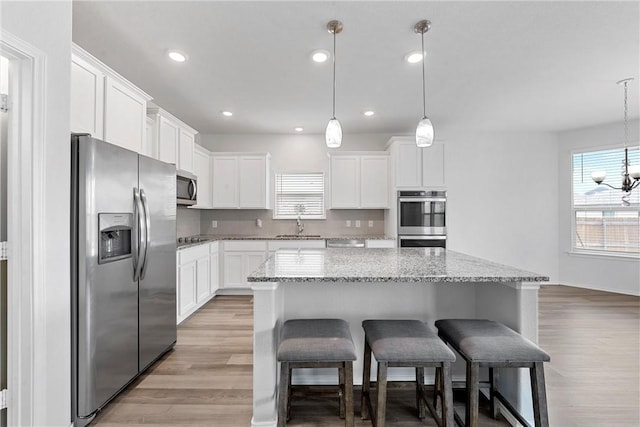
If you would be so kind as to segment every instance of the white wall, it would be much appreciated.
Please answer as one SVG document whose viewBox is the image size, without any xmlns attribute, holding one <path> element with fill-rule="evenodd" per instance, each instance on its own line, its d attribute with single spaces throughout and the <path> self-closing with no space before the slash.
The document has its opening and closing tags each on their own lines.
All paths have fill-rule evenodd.
<svg viewBox="0 0 640 427">
<path fill-rule="evenodd" d="M 569 285 L 634 295 L 640 295 L 640 260 L 636 258 L 608 257 L 570 253 L 572 244 L 571 227 L 571 155 L 574 150 L 609 147 L 617 144 L 623 147 L 623 123 L 614 123 L 612 124 L 559 133 L 558 159 L 559 189 L 558 195 L 559 201 L 559 264 L 560 282 Z M 630 139 L 633 145 L 638 145 L 640 121 L 636 120 L 629 123 Z"/>
<path fill-rule="evenodd" d="M 36 342 L 34 424 L 41 426 L 68 426 L 70 422 L 70 332 L 69 222 L 70 136 L 70 108 L 69 103 L 72 12 L 70 1 L 39 2 L 14 2 L 2 1 L 1 27 L 46 54 L 45 121 L 45 151 L 43 170 L 46 217 L 34 219 L 42 222 L 46 244 L 43 263 L 45 282 L 45 294 L 36 296 L 34 311 L 37 316 L 36 325 L 46 325 L 46 330 L 37 330 L 36 335 L 47 337 L 43 342 Z"/>
<path fill-rule="evenodd" d="M 448 248 L 453 250 L 549 276 L 552 284 L 558 279 L 557 240 L 558 221 L 557 214 L 557 141 L 555 135 L 547 133 L 511 133 L 461 132 L 448 135 L 445 142 L 445 177 L 448 194 L 447 216 Z"/>
</svg>

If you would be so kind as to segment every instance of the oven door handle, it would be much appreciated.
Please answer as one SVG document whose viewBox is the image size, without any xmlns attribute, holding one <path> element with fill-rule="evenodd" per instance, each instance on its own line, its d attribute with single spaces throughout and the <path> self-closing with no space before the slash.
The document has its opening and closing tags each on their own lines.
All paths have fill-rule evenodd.
<svg viewBox="0 0 640 427">
<path fill-rule="evenodd" d="M 401 240 L 446 240 L 446 235 L 417 235 L 413 236 L 407 235 L 403 235 L 405 236 L 399 236 L 400 241 Z"/>
<path fill-rule="evenodd" d="M 408 198 L 404 197 L 406 198 L 398 198 L 399 202 L 412 202 L 416 203 L 431 202 L 446 202 L 446 198 Z"/>
</svg>

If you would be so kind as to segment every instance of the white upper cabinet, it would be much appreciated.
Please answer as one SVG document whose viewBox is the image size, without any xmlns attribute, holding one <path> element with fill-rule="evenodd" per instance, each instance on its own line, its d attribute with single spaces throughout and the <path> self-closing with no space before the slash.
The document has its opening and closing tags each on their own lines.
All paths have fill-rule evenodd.
<svg viewBox="0 0 640 427">
<path fill-rule="evenodd" d="M 177 169 L 193 173 L 195 173 L 194 163 L 195 137 L 197 131 L 193 129 L 177 118 L 163 109 L 154 107 L 147 109 L 147 114 L 154 122 L 154 137 L 152 141 L 152 149 L 153 157 L 165 162 L 175 164 Z"/>
<path fill-rule="evenodd" d="M 331 159 L 331 209 L 358 209 L 362 208 L 373 209 L 389 209 L 389 157 L 387 153 L 377 154 L 370 153 L 368 154 L 332 154 Z"/>
<path fill-rule="evenodd" d="M 198 145 L 195 145 L 194 154 L 194 172 L 197 177 L 198 187 L 197 204 L 192 207 L 196 208 L 212 208 L 212 202 L 211 157 L 209 151 Z"/>
<path fill-rule="evenodd" d="M 360 159 L 360 208 L 389 208 L 389 157 L 386 155 L 363 155 Z"/>
<path fill-rule="evenodd" d="M 238 188 L 237 184 L 238 178 L 238 156 L 219 155 L 214 153 L 212 157 L 213 189 L 212 202 L 212 208 L 238 208 Z"/>
<path fill-rule="evenodd" d="M 88 133 L 95 137 L 137 152 L 143 154 L 150 154 L 147 150 L 147 141 L 146 106 L 151 97 L 132 84 L 117 73 L 78 46 L 72 44 L 71 85 L 71 132 Z"/>
<path fill-rule="evenodd" d="M 394 188 L 445 187 L 444 152 L 444 145 L 436 141 L 431 147 L 421 148 L 417 147 L 413 137 L 392 137 L 387 145 L 392 157 L 394 173 Z"/>
<path fill-rule="evenodd" d="M 270 155 L 266 153 L 212 153 L 212 166 L 213 184 L 212 207 L 220 209 L 270 209 Z"/>
</svg>

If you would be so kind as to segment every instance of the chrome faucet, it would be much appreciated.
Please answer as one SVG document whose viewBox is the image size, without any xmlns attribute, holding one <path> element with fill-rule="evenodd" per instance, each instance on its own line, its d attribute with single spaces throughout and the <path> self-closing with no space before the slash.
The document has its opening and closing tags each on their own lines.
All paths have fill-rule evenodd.
<svg viewBox="0 0 640 427">
<path fill-rule="evenodd" d="M 301 220 L 301 216 L 299 215 L 298 215 L 296 220 L 297 230 L 297 234 L 300 235 L 303 233 L 304 229 L 304 224 Z"/>
</svg>

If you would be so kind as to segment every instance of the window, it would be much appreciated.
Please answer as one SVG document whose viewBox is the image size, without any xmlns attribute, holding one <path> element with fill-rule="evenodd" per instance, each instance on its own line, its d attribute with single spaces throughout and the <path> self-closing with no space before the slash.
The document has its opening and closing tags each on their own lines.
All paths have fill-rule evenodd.
<svg viewBox="0 0 640 427">
<path fill-rule="evenodd" d="M 615 187 L 620 187 L 624 168 L 624 150 L 619 148 L 596 151 L 574 153 L 572 157 L 573 180 L 572 210 L 574 235 L 573 246 L 574 250 L 614 254 L 640 254 L 640 188 L 633 190 L 629 198 L 630 206 L 624 206 L 622 202 L 623 191 L 612 189 L 603 184 L 598 186 L 591 178 L 592 173 L 598 171 L 606 171 L 605 182 Z M 640 164 L 640 148 L 629 148 L 629 161 L 631 165 Z"/>
<path fill-rule="evenodd" d="M 275 200 L 274 219 L 294 219 L 298 217 L 309 219 L 325 219 L 324 187 L 324 173 L 321 172 L 317 173 L 275 173 Z"/>
</svg>

